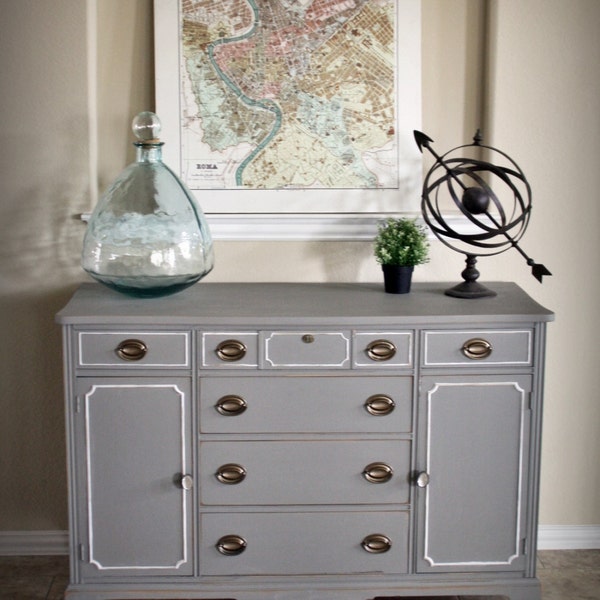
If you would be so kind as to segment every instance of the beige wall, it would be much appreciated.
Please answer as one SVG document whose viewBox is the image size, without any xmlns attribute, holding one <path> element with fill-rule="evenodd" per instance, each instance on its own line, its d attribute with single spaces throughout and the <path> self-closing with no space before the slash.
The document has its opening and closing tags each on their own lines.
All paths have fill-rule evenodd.
<svg viewBox="0 0 600 600">
<path fill-rule="evenodd" d="M 0 0 L 0 74 L 3 92 L 0 96 L 0 168 L 0 334 L 0 530 L 65 530 L 67 521 L 60 337 L 52 317 L 84 277 L 78 265 L 83 227 L 72 215 L 89 210 L 96 191 L 95 178 L 102 189 L 132 157 L 128 124 L 137 111 L 153 107 L 151 0 L 98 0 L 97 26 L 86 32 L 86 3 L 81 0 Z M 595 0 L 423 0 L 423 128 L 445 150 L 470 140 L 476 128 L 482 125 L 488 142 L 507 151 L 523 168 L 534 190 L 534 214 L 523 245 L 529 254 L 549 267 L 555 276 L 538 285 L 516 251 L 480 261 L 484 280 L 514 280 L 558 314 L 549 332 L 541 510 L 542 524 L 600 524 L 600 403 L 594 339 L 600 326 L 596 302 L 600 292 L 597 259 L 600 255 L 597 229 L 600 224 L 595 167 L 600 158 L 600 39 L 594 26 L 600 21 L 600 4 Z M 226 242 L 216 242 L 217 265 L 209 280 L 380 281 L 369 242 Z M 419 280 L 456 280 L 463 258 L 435 242 L 431 263 L 417 270 Z M 88 81 L 88 49 L 97 34 L 98 80 Z"/>
<path fill-rule="evenodd" d="M 495 0 L 492 17 L 496 33 L 493 54 L 494 64 L 490 101 L 493 142 L 511 151 L 525 169 L 534 193 L 533 217 L 524 244 L 531 256 L 548 264 L 554 275 L 540 286 L 528 276 L 520 261 L 508 261 L 499 274 L 525 285 L 536 298 L 556 311 L 557 319 L 549 330 L 542 468 L 542 522 L 568 524 L 600 523 L 600 372 L 595 345 L 600 323 L 599 299 L 600 295 L 600 203 L 597 171 L 600 157 L 600 40 L 597 29 L 600 22 L 600 3 L 595 0 Z"/>
</svg>

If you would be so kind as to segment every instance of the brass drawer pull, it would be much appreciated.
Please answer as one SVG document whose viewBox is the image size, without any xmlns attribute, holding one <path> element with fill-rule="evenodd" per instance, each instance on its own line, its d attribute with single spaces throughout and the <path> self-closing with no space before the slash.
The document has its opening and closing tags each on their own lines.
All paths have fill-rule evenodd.
<svg viewBox="0 0 600 600">
<path fill-rule="evenodd" d="M 242 414 L 247 408 L 247 404 L 244 399 L 236 395 L 226 395 L 219 399 L 214 408 L 223 416 L 236 416 Z"/>
<path fill-rule="evenodd" d="M 371 534 L 364 538 L 361 544 L 365 551 L 374 554 L 379 554 L 387 552 L 391 549 L 392 544 L 390 539 L 386 536 L 382 534 Z"/>
<path fill-rule="evenodd" d="M 147 352 L 147 346 L 143 341 L 135 339 L 127 339 L 120 343 L 115 350 L 115 352 L 120 359 L 127 361 L 138 361 L 144 358 Z"/>
<path fill-rule="evenodd" d="M 386 361 L 391 359 L 396 353 L 396 346 L 391 341 L 383 339 L 378 339 L 369 343 L 366 349 L 367 356 L 374 361 Z"/>
<path fill-rule="evenodd" d="M 238 464 L 230 463 L 220 466 L 216 474 L 216 478 L 223 484 L 234 485 L 241 483 L 245 478 L 247 473 L 244 467 Z"/>
<path fill-rule="evenodd" d="M 385 463 L 379 462 L 368 464 L 363 471 L 363 475 L 368 482 L 376 484 L 386 483 L 392 479 L 393 475 L 393 469 Z"/>
<path fill-rule="evenodd" d="M 365 408 L 370 415 L 377 416 L 384 416 L 389 414 L 395 409 L 395 403 L 392 398 L 387 395 L 377 394 L 369 397 L 365 402 Z"/>
<path fill-rule="evenodd" d="M 222 537 L 217 541 L 216 546 L 217 550 L 222 554 L 228 556 L 233 556 L 241 554 L 247 548 L 247 542 L 243 537 L 235 535 L 227 535 Z"/>
<path fill-rule="evenodd" d="M 479 360 L 487 358 L 491 355 L 493 348 L 491 344 L 487 340 L 480 338 L 474 338 L 465 342 L 462 348 L 462 353 L 468 358 L 474 360 Z"/>
<path fill-rule="evenodd" d="M 219 343 L 216 349 L 216 353 L 219 359 L 226 362 L 234 362 L 242 359 L 246 355 L 247 349 L 245 345 L 240 340 L 228 339 Z"/>
</svg>

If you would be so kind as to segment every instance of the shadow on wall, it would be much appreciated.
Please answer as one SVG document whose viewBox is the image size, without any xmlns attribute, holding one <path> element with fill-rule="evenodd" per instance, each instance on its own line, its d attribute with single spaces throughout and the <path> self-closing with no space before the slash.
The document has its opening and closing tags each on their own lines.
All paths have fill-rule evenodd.
<svg viewBox="0 0 600 600">
<path fill-rule="evenodd" d="M 7 184 L 8 188 L 1 201 L 0 235 L 2 239 L 0 250 L 0 329 L 3 342 L 0 347 L 0 481 L 0 530 L 62 530 L 67 528 L 67 488 L 66 483 L 61 334 L 54 316 L 66 303 L 80 282 L 86 277 L 80 266 L 81 242 L 85 229 L 74 213 L 87 202 L 87 174 L 78 171 L 59 181 L 48 173 L 32 181 L 45 182 L 34 187 Z M 22 191 L 15 193 L 14 187 L 19 187 Z"/>
<path fill-rule="evenodd" d="M 67 301 L 76 286 L 37 293 L 33 292 L 0 297 L 0 313 L 3 317 L 0 362 L 0 412 L 3 416 L 0 420 L 0 477 L 4 484 L 0 488 L 0 530 L 61 530 L 67 528 L 67 490 L 65 466 L 65 450 L 61 335 L 59 327 L 54 323 L 54 315 Z"/>
</svg>

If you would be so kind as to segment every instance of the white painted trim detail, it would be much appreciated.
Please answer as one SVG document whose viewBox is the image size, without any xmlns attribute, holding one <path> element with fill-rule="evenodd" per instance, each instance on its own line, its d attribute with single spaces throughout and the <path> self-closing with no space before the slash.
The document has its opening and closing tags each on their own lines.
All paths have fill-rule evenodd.
<svg viewBox="0 0 600 600">
<path fill-rule="evenodd" d="M 216 348 L 213 344 L 209 344 L 208 340 L 214 337 L 216 341 L 223 341 L 228 338 L 239 338 L 244 343 L 243 338 L 254 338 L 254 346 L 251 351 L 258 357 L 258 332 L 248 331 L 216 331 L 212 332 L 205 332 L 201 334 L 202 346 L 201 354 L 202 358 L 202 367 L 207 368 L 231 368 L 232 364 L 227 362 L 211 361 Z M 258 361 L 251 362 L 244 356 L 240 361 L 234 362 L 235 369 L 246 368 L 250 368 L 254 369 L 258 368 Z"/>
<path fill-rule="evenodd" d="M 423 366 L 428 367 L 455 366 L 462 366 L 466 365 L 483 367 L 490 364 L 502 366 L 519 365 L 530 365 L 532 361 L 532 330 L 527 329 L 521 330 L 504 330 L 500 329 L 482 330 L 474 330 L 466 329 L 464 330 L 434 330 L 426 331 L 424 337 L 424 361 Z M 452 361 L 446 360 L 437 362 L 429 361 L 429 346 L 433 343 L 429 340 L 444 335 L 452 336 L 450 335 L 463 334 L 466 336 L 475 335 L 479 336 L 487 334 L 497 336 L 516 334 L 525 334 L 527 338 L 527 356 L 526 360 L 518 360 L 500 361 L 493 358 L 487 358 L 478 362 L 469 359 L 458 361 Z"/>
<path fill-rule="evenodd" d="M 128 369 L 138 366 L 139 367 L 190 367 L 189 332 L 130 331 L 115 332 L 103 331 L 83 331 L 78 333 L 78 367 L 105 367 Z M 83 338 L 91 336 L 101 336 L 105 337 L 112 336 L 117 340 L 130 337 L 159 336 L 170 337 L 174 338 L 179 337 L 183 337 L 184 349 L 184 361 L 179 363 L 175 362 L 150 362 L 144 361 L 139 363 L 125 362 L 85 362 L 83 354 L 86 346 Z"/>
<path fill-rule="evenodd" d="M 527 394 L 517 381 L 500 381 L 468 382 L 464 381 L 459 383 L 442 382 L 436 384 L 427 394 L 427 449 L 426 470 L 429 475 L 432 471 L 431 464 L 431 445 L 432 435 L 431 431 L 432 415 L 432 407 L 434 396 L 442 387 L 514 387 L 520 397 L 520 430 L 519 437 L 521 441 L 519 449 L 519 471 L 517 489 L 517 504 L 518 508 L 515 525 L 515 543 L 514 552 L 504 561 L 485 561 L 437 562 L 431 555 L 429 547 L 430 532 L 429 520 L 431 487 L 427 486 L 425 490 L 425 506 L 424 559 L 431 567 L 450 566 L 486 566 L 509 565 L 520 556 L 521 530 L 521 513 L 523 480 L 523 450 L 524 417 L 527 410 Z"/>
<path fill-rule="evenodd" d="M 413 345 L 414 336 L 412 331 L 401 332 L 397 331 L 355 331 L 353 337 L 355 344 L 355 352 L 354 367 L 375 367 L 374 361 L 369 359 L 362 362 L 358 359 L 366 350 L 358 348 L 362 342 L 356 341 L 360 338 L 385 338 L 389 336 L 398 339 L 402 337 L 408 337 L 408 347 L 406 353 L 408 358 L 407 362 L 400 362 L 398 358 L 377 363 L 377 369 L 381 369 L 387 367 L 391 368 L 406 367 L 412 367 Z"/>
<path fill-rule="evenodd" d="M 329 367 L 334 368 L 343 368 L 350 360 L 350 340 L 344 332 L 319 332 L 314 334 L 317 338 L 327 336 L 336 336 L 342 338 L 344 345 L 344 355 L 342 359 L 337 362 L 327 363 L 278 363 L 274 361 L 270 354 L 271 346 L 271 342 L 274 342 L 276 337 L 293 337 L 297 338 L 300 334 L 298 332 L 282 331 L 272 332 L 265 338 L 264 343 L 265 360 L 272 368 L 285 367 L 295 368 L 304 367 L 325 368 Z"/>
<path fill-rule="evenodd" d="M 182 542 L 182 557 L 173 564 L 161 565 L 113 565 L 105 566 L 95 558 L 93 501 L 94 493 L 92 482 L 91 434 L 90 421 L 90 404 L 93 396 L 99 389 L 138 389 L 147 388 L 172 390 L 179 400 L 181 443 L 182 452 L 181 456 L 182 464 L 182 473 L 188 473 L 185 450 L 187 445 L 185 423 L 185 393 L 175 384 L 94 384 L 85 395 L 85 429 L 86 475 L 87 503 L 88 521 L 87 525 L 88 537 L 89 563 L 94 565 L 100 570 L 146 570 L 177 569 L 188 563 L 187 534 L 186 536 L 187 521 L 186 490 L 181 489 L 182 515 L 181 529 L 184 533 Z"/>
</svg>

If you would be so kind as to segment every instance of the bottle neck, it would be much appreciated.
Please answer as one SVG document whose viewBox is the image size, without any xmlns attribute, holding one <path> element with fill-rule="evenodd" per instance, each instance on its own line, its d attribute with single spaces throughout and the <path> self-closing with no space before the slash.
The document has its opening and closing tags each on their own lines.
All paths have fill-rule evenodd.
<svg viewBox="0 0 600 600">
<path fill-rule="evenodd" d="M 155 163 L 162 162 L 162 142 L 152 143 L 136 143 L 133 144 L 136 148 L 136 162 L 141 163 Z"/>
</svg>

